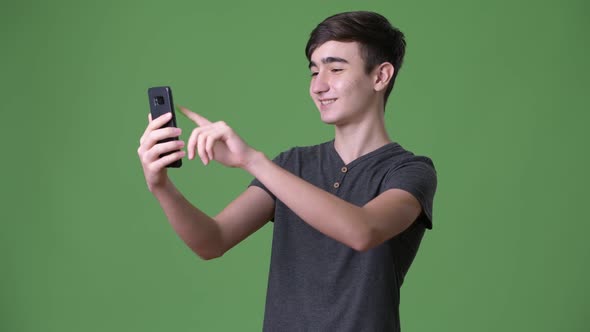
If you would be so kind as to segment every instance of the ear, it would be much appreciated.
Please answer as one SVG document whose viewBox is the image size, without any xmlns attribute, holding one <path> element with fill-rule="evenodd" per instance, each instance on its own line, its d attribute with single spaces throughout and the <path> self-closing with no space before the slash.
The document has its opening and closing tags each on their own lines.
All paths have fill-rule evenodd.
<svg viewBox="0 0 590 332">
<path fill-rule="evenodd" d="M 375 69 L 375 79 L 374 90 L 378 91 L 386 90 L 389 83 L 393 77 L 395 70 L 394 66 L 388 62 L 384 62 Z"/>
</svg>

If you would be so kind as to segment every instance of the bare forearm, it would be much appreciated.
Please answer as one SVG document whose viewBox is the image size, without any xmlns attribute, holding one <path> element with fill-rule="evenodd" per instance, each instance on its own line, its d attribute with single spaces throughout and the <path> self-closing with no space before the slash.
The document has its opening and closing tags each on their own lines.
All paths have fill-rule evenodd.
<svg viewBox="0 0 590 332">
<path fill-rule="evenodd" d="M 262 154 L 260 152 L 245 169 L 261 181 L 264 185 L 301 218 L 319 231 L 357 250 L 362 250 L 370 239 L 371 231 L 362 208 L 347 202 L 305 181 L 276 165 Z"/>
<path fill-rule="evenodd" d="M 177 189 L 172 182 L 168 180 L 164 186 L 151 191 L 159 202 L 171 225 L 180 238 L 184 241 L 187 246 L 203 259 L 209 259 L 219 257 L 223 252 L 221 237 L 219 228 L 213 219 L 192 205 Z"/>
</svg>

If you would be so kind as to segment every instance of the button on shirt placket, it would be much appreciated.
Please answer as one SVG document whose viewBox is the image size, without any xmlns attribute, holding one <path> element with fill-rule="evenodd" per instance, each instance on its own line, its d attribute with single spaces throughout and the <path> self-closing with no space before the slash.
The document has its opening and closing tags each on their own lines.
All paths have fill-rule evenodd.
<svg viewBox="0 0 590 332">
<path fill-rule="evenodd" d="M 341 168 L 336 180 L 333 184 L 334 191 L 336 194 L 339 190 L 339 189 L 341 186 L 345 176 L 348 171 L 348 168 L 345 166 L 341 167 Z"/>
</svg>

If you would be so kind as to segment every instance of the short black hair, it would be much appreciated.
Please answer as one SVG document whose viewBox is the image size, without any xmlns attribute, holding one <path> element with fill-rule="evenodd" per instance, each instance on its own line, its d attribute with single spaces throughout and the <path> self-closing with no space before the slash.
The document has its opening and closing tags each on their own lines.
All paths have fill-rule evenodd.
<svg viewBox="0 0 590 332">
<path fill-rule="evenodd" d="M 405 52 L 406 43 L 404 35 L 400 30 L 390 24 L 386 18 L 378 13 L 365 11 L 354 11 L 341 13 L 328 17 L 311 32 L 305 51 L 308 60 L 311 61 L 311 56 L 316 48 L 329 41 L 352 42 L 359 42 L 361 55 L 365 63 L 365 70 L 368 75 L 376 66 L 384 62 L 390 62 L 394 68 L 394 74 L 386 90 L 384 103 L 386 103 L 402 64 Z"/>
</svg>

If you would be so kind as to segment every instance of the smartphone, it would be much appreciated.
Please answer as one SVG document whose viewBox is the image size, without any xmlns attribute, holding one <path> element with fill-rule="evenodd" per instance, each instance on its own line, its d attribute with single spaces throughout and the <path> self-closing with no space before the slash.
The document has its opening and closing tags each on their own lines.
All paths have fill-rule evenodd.
<svg viewBox="0 0 590 332">
<path fill-rule="evenodd" d="M 148 89 L 148 94 L 150 107 L 150 111 L 152 119 L 153 120 L 166 113 L 172 112 L 172 119 L 162 126 L 162 128 L 169 127 L 177 127 L 171 88 L 168 86 L 161 86 L 159 87 L 152 87 Z M 182 166 L 182 160 L 180 159 L 167 165 L 166 167 L 178 168 Z M 169 142 L 167 141 L 178 140 L 178 136 L 173 138 L 167 138 L 160 141 L 157 143 Z M 161 157 L 177 151 L 173 151 L 160 155 Z"/>
</svg>

